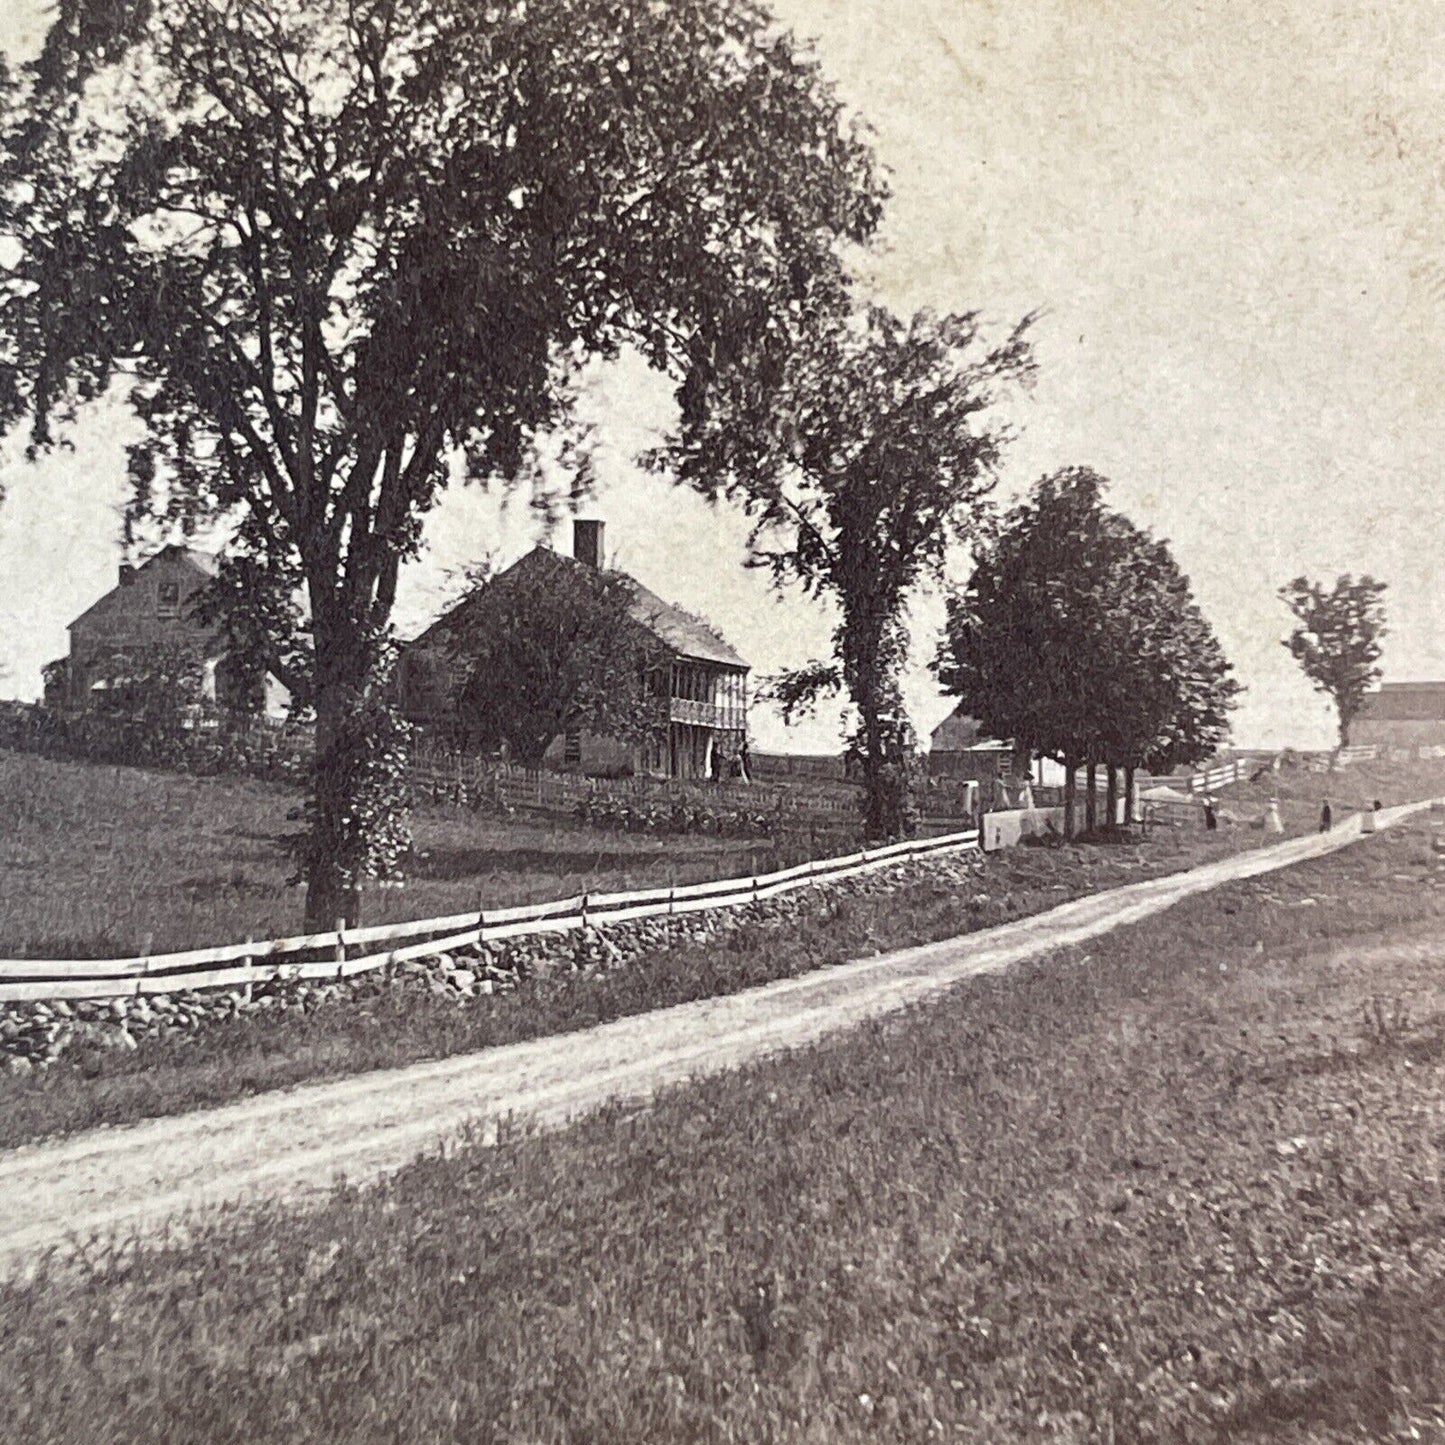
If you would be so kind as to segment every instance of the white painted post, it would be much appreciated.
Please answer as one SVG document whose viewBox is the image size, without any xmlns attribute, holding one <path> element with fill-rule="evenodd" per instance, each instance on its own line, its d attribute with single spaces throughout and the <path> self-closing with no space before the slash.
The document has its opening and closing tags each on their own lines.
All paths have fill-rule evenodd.
<svg viewBox="0 0 1445 1445">
<path fill-rule="evenodd" d="M 139 996 L 142 992 L 142 983 L 148 972 L 148 967 L 153 945 L 153 934 L 147 930 L 142 936 L 139 951 L 141 965 L 136 980 L 136 995 Z"/>
</svg>

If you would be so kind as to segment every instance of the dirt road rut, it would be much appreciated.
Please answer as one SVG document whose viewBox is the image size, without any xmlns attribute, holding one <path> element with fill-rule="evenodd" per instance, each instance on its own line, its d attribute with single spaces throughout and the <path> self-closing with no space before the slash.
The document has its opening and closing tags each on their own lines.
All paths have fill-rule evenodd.
<svg viewBox="0 0 1445 1445">
<path fill-rule="evenodd" d="M 269 1198 L 303 1201 L 325 1193 L 338 1179 L 370 1181 L 477 1124 L 487 1140 L 507 1115 L 553 1124 L 617 1097 L 645 1097 L 664 1086 L 740 1064 L 918 1002 L 964 978 L 987 973 L 1148 917 L 1195 893 L 1324 855 L 1360 838 L 1358 819 L 1349 819 L 1332 833 L 1296 839 L 1067 903 L 1046 913 L 967 936 L 855 962 L 731 995 L 623 1019 L 588 1031 L 282 1091 L 203 1111 L 16 1149 L 0 1156 L 0 1268 L 21 1265 L 49 1248 L 97 1234 L 146 1232 L 179 1215 L 232 1202 Z M 1378 814 L 1382 828 L 1430 806 L 1421 802 Z"/>
</svg>

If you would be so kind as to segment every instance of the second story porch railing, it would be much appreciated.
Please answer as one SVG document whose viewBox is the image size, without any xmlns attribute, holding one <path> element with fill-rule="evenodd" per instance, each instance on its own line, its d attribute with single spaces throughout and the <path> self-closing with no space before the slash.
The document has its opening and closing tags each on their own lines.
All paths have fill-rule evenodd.
<svg viewBox="0 0 1445 1445">
<path fill-rule="evenodd" d="M 669 718 L 672 722 L 723 730 L 742 731 L 745 727 L 746 709 L 740 706 L 713 703 L 673 697 L 669 701 Z"/>
</svg>

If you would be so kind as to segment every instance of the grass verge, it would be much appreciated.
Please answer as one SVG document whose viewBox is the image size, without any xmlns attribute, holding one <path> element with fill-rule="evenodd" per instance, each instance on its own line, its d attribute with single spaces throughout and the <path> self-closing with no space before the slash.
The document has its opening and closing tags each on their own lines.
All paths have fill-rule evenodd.
<svg viewBox="0 0 1445 1445">
<path fill-rule="evenodd" d="M 24 1440 L 833 1441 L 1340 1441 L 1441 1438 L 1445 1423 L 1445 1206 L 1440 1186 L 1445 987 L 1435 947 L 1445 888 L 1420 828 L 1199 898 L 1091 946 L 963 985 L 929 1009 L 803 1053 L 667 1095 L 646 1113 L 605 1113 L 568 1132 L 421 1162 L 377 1190 L 340 1192 L 322 1211 L 223 1220 L 183 1247 L 112 1252 L 0 1292 L 0 1370 L 10 1385 L 6 1424 Z"/>
</svg>

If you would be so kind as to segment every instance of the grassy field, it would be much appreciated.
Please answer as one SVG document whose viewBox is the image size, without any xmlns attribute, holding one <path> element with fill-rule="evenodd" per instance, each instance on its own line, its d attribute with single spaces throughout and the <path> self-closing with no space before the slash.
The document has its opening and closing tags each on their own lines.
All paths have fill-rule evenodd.
<svg viewBox="0 0 1445 1445">
<path fill-rule="evenodd" d="M 879 951 L 946 938 L 1033 914 L 1080 895 L 1189 866 L 1240 846 L 1238 834 L 1159 830 L 1148 842 L 1062 848 L 1018 848 L 990 857 L 971 880 L 928 870 L 906 882 L 877 879 L 855 896 L 821 898 L 803 928 L 787 916 L 750 921 L 722 937 L 657 950 L 612 971 L 575 973 L 564 970 L 525 979 L 516 990 L 459 1002 L 415 987 L 359 980 L 357 998 L 308 1010 L 242 1014 L 212 1021 L 195 1034 L 142 1041 L 135 1051 L 90 1052 L 43 1074 L 0 1074 L 0 1148 L 92 1126 L 171 1114 L 301 1082 L 410 1063 L 568 1031 L 661 1007 L 724 994 Z"/>
<path fill-rule="evenodd" d="M 1425 829 L 1417 827 L 1293 870 L 1225 888 L 1079 951 L 964 985 L 930 1009 L 795 1056 L 668 1095 L 648 1112 L 604 1114 L 569 1132 L 421 1162 L 378 1190 L 341 1193 L 319 1213 L 230 1218 L 177 1248 L 113 1253 L 2 1292 L 0 1352 L 9 1433 L 25 1441 L 486 1441 L 553 1442 L 1284 1441 L 1439 1440 L 1445 1433 L 1445 1199 L 1442 1195 L 1445 981 L 1437 949 L 1445 886 Z"/>
<path fill-rule="evenodd" d="M 1316 817 L 1321 803 L 1328 798 L 1336 815 L 1364 808 L 1376 799 L 1387 806 L 1445 793 L 1445 760 L 1361 762 L 1327 772 L 1312 772 L 1300 766 L 1282 768 L 1279 772 L 1267 772 L 1256 782 L 1246 782 L 1221 790 L 1220 797 L 1252 809 L 1264 805 L 1272 796 L 1281 799 L 1282 808 L 1313 809 Z"/>
<path fill-rule="evenodd" d="M 54 761 L 0 750 L 0 957 L 93 957 L 132 954 L 148 937 L 155 952 L 296 933 L 301 928 L 302 892 L 287 885 L 292 872 L 285 842 L 300 826 L 288 818 L 301 799 L 290 789 L 243 779 L 192 779 L 136 769 Z M 369 894 L 365 922 L 433 916 L 594 891 L 728 876 L 793 863 L 808 850 L 808 839 L 793 839 L 782 846 L 702 837 L 661 838 L 610 833 L 428 806 L 413 817 L 417 854 L 406 889 Z M 1255 815 L 1273 790 L 1281 792 L 1291 830 L 1311 825 L 1327 789 L 1335 788 L 1338 807 L 1375 795 L 1388 803 L 1445 791 L 1445 765 L 1365 766 L 1330 779 L 1295 771 L 1235 790 Z M 839 851 L 844 840 L 819 838 L 817 852 Z"/>
<path fill-rule="evenodd" d="M 0 750 L 0 957 L 87 957 L 129 955 L 149 936 L 155 952 L 300 933 L 303 894 L 287 884 L 292 872 L 285 841 L 300 825 L 286 816 L 301 802 L 294 790 L 244 779 L 193 779 L 137 769 L 56 761 Z M 461 913 L 485 903 L 497 906 L 656 883 L 697 881 L 771 867 L 770 845 L 701 837 L 659 839 L 491 817 L 483 813 L 427 807 L 413 815 L 417 858 L 405 889 L 368 894 L 365 922 Z"/>
</svg>

